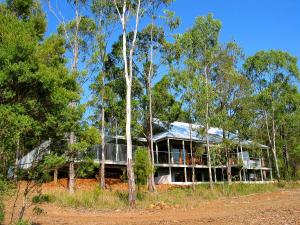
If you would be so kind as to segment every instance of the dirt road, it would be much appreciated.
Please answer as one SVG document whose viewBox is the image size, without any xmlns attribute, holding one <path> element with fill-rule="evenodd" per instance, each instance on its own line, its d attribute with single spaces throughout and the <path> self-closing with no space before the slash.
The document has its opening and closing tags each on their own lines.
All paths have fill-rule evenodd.
<svg viewBox="0 0 300 225">
<path fill-rule="evenodd" d="M 157 224 L 161 225 L 166 224 L 226 224 L 300 224 L 300 190 L 291 190 L 287 191 L 259 194 L 235 198 L 216 200 L 208 202 L 201 202 L 197 208 L 178 208 L 158 210 L 151 209 L 145 210 L 121 211 L 106 212 L 100 211 L 91 211 L 60 208 L 51 204 L 43 206 L 47 213 L 31 219 L 38 224 L 74 224 L 83 225 L 106 224 L 140 224 L 144 225 Z"/>
</svg>

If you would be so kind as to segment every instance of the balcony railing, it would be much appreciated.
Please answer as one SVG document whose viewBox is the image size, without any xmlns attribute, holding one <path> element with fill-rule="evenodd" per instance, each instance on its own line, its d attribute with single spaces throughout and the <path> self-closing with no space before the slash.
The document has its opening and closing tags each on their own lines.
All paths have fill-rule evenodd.
<svg viewBox="0 0 300 225">
<path fill-rule="evenodd" d="M 127 146 L 123 144 L 117 144 L 107 143 L 104 148 L 105 160 L 107 161 L 118 162 L 122 162 L 122 163 L 126 162 L 127 156 Z M 91 153 L 93 158 L 97 160 L 102 160 L 102 150 L 101 145 L 97 145 L 92 148 L 90 152 Z M 133 145 L 133 155 L 138 147 Z"/>
<path fill-rule="evenodd" d="M 169 157 L 168 152 L 162 151 L 158 151 L 156 155 L 156 152 L 154 153 L 155 157 L 154 163 L 155 162 L 158 164 L 168 164 L 169 162 Z"/>
<path fill-rule="evenodd" d="M 187 153 L 186 151 L 178 152 L 170 152 L 170 157 L 168 151 L 154 151 L 154 160 L 155 164 L 162 164 L 183 165 L 187 165 L 192 166 L 192 160 L 191 153 Z M 126 145 L 120 144 L 106 143 L 104 150 L 105 156 L 105 160 L 120 163 L 126 163 L 127 155 L 127 150 Z M 237 155 L 236 153 L 229 153 L 229 164 L 233 166 L 239 164 L 239 161 L 243 163 L 243 167 L 249 169 L 255 169 L 265 167 L 269 167 L 265 162 L 264 158 L 261 159 L 256 157 L 247 157 L 242 159 L 241 154 Z M 98 160 L 102 160 L 101 155 L 101 145 L 97 145 L 91 149 L 90 153 L 94 159 Z M 195 165 L 208 165 L 207 154 L 204 154 L 199 157 L 194 157 Z M 138 147 L 139 146 L 133 146 L 133 155 Z M 212 159 L 212 164 L 214 164 L 213 157 Z M 222 166 L 221 165 L 216 166 Z"/>
<path fill-rule="evenodd" d="M 158 152 L 154 152 L 155 157 L 153 158 L 155 159 L 154 162 L 158 164 L 164 164 L 183 165 L 192 165 L 192 160 L 191 153 L 175 152 L 170 152 L 170 163 L 169 160 L 169 153 L 165 151 L 156 151 Z M 200 157 L 194 157 L 195 163 L 195 165 L 207 165 L 207 155 L 205 154 Z"/>
</svg>

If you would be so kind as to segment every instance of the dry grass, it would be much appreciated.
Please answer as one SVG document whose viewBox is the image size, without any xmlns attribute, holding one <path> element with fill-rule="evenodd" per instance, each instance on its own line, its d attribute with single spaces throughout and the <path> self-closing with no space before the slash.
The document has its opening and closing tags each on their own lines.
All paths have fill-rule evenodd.
<svg viewBox="0 0 300 225">
<path fill-rule="evenodd" d="M 191 187 L 183 187 L 173 186 L 169 188 L 159 188 L 158 193 L 149 193 L 143 188 L 137 195 L 137 208 L 147 208 L 162 202 L 169 207 L 196 207 L 200 202 L 213 200 L 214 199 L 236 197 L 258 193 L 268 192 L 272 192 L 280 190 L 295 188 L 300 188 L 299 182 L 280 182 L 282 183 L 266 184 L 242 184 L 222 185 L 221 184 L 215 185 L 213 189 L 210 189 L 208 185 L 204 184 L 196 186 L 196 190 L 194 192 Z M 107 190 L 103 191 L 96 187 L 92 189 L 88 190 L 77 190 L 74 195 L 69 195 L 65 189 L 48 189 L 47 193 L 53 203 L 63 207 L 81 208 L 98 210 L 113 209 L 127 209 L 127 191 L 123 189 L 121 190 Z"/>
</svg>

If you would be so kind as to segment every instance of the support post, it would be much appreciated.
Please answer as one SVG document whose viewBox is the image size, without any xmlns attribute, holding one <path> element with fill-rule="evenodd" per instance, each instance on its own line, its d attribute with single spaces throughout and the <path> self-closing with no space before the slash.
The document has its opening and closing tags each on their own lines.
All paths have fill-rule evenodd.
<svg viewBox="0 0 300 225">
<path fill-rule="evenodd" d="M 261 156 L 259 157 L 260 165 L 261 179 L 262 183 L 264 181 L 263 172 L 263 168 L 262 170 L 263 165 L 262 161 L 262 157 Z M 261 153 L 262 153 L 262 149 L 261 148 Z M 262 155 L 262 154 L 261 154 L 261 155 Z"/>
<path fill-rule="evenodd" d="M 170 149 L 170 142 L 168 137 L 167 139 L 167 143 L 168 153 L 168 157 L 169 171 L 170 176 L 171 174 L 171 178 L 172 180 L 171 168 L 170 164 L 171 164 Z"/>
<path fill-rule="evenodd" d="M 190 141 L 190 149 L 191 159 L 193 159 L 192 148 L 192 141 Z"/>
<path fill-rule="evenodd" d="M 262 160 L 260 156 L 259 161 L 260 159 L 260 164 L 261 170 L 260 168 L 261 176 L 261 180 L 263 183 L 264 180 L 263 175 L 262 164 Z"/>
<path fill-rule="evenodd" d="M 243 176 L 245 183 L 246 181 L 246 175 L 244 165 L 243 151 L 243 147 L 241 142 L 240 144 L 241 152 L 241 156 L 243 163 Z M 246 165 L 247 167 L 247 164 Z"/>
<path fill-rule="evenodd" d="M 216 184 L 217 180 L 216 167 L 215 165 L 214 167 L 214 181 Z"/>
<path fill-rule="evenodd" d="M 182 140 L 183 156 L 184 154 L 183 161 L 184 161 L 183 164 L 186 165 L 186 153 L 184 140 Z"/>
<path fill-rule="evenodd" d="M 273 180 L 272 171 L 271 158 L 270 160 L 269 148 L 267 148 L 267 152 L 269 165 L 268 165 L 270 169 L 270 176 L 272 182 Z"/>
<path fill-rule="evenodd" d="M 183 152 L 182 150 L 183 154 L 183 164 L 186 165 L 186 157 L 185 144 L 183 139 L 182 141 L 182 146 Z M 184 167 L 184 174 L 185 182 L 187 182 L 187 169 L 188 168 Z"/>
<path fill-rule="evenodd" d="M 118 144 L 116 144 L 116 160 L 118 163 L 119 159 L 119 151 Z"/>
<path fill-rule="evenodd" d="M 184 167 L 184 177 L 186 183 L 187 181 L 187 169 L 188 168 Z"/>
<path fill-rule="evenodd" d="M 158 165 L 158 146 L 156 141 L 156 162 Z"/>
<path fill-rule="evenodd" d="M 115 126 L 116 130 L 115 133 L 115 137 L 116 151 L 116 161 L 118 162 L 120 160 L 119 157 L 119 150 L 118 139 L 117 134 L 118 136 L 117 131 L 118 129 L 117 120 L 115 117 Z"/>
<path fill-rule="evenodd" d="M 167 141 L 168 155 L 168 163 L 171 164 L 171 160 L 170 149 L 170 142 L 168 137 Z"/>
<path fill-rule="evenodd" d="M 239 153 L 238 150 L 239 152 L 238 146 L 237 144 L 236 148 L 236 152 L 237 162 L 238 165 L 239 160 L 238 153 Z M 239 181 L 242 181 L 241 170 L 239 170 Z M 238 166 L 238 168 L 239 168 L 239 167 Z"/>
</svg>

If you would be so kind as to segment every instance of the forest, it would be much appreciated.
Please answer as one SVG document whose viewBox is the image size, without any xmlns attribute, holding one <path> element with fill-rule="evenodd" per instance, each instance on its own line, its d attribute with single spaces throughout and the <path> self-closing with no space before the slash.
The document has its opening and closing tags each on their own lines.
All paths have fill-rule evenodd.
<svg viewBox="0 0 300 225">
<path fill-rule="evenodd" d="M 63 11 L 51 0 L 5 0 L 0 5 L 0 180 L 27 180 L 34 181 L 35 185 L 48 179 L 62 167 L 67 171 L 69 194 L 76 192 L 75 180 L 93 170 L 95 165 L 87 153 L 88 149 L 97 144 L 104 148 L 106 135 L 121 135 L 126 138 L 127 158 L 128 204 L 135 208 L 137 193 L 137 179 L 133 151 L 132 138 L 143 137 L 147 142 L 147 155 L 139 155 L 142 161 L 141 167 L 147 164 L 146 181 L 149 191 L 155 192 L 153 157 L 153 136 L 156 131 L 154 121 L 162 121 L 167 124 L 176 121 L 203 125 L 203 129 L 196 131 L 207 137 L 209 128 L 214 127 L 237 134 L 241 139 L 250 140 L 269 146 L 274 174 L 277 180 L 300 179 L 300 98 L 299 85 L 300 73 L 298 59 L 287 51 L 263 49 L 249 56 L 244 53 L 243 48 L 234 41 L 224 43 L 219 40 L 223 24 L 211 14 L 198 16 L 190 26 L 182 33 L 178 32 L 182 19 L 169 9 L 174 0 L 82 0 L 66 1 L 71 7 L 72 20 L 66 20 Z M 20 170 L 18 166 L 19 160 L 30 151 L 51 139 L 50 153 L 28 170 Z M 99 175 L 99 187 L 105 190 L 105 157 L 102 150 L 102 160 L 97 167 Z M 56 32 L 50 34 L 46 32 L 49 18 L 54 18 L 59 25 Z M 230 141 L 224 133 L 222 149 L 230 145 Z M 214 151 L 207 138 L 207 150 L 208 158 Z M 51 16 L 47 16 L 44 7 Z M 80 166 L 75 165 L 80 160 Z"/>
</svg>

